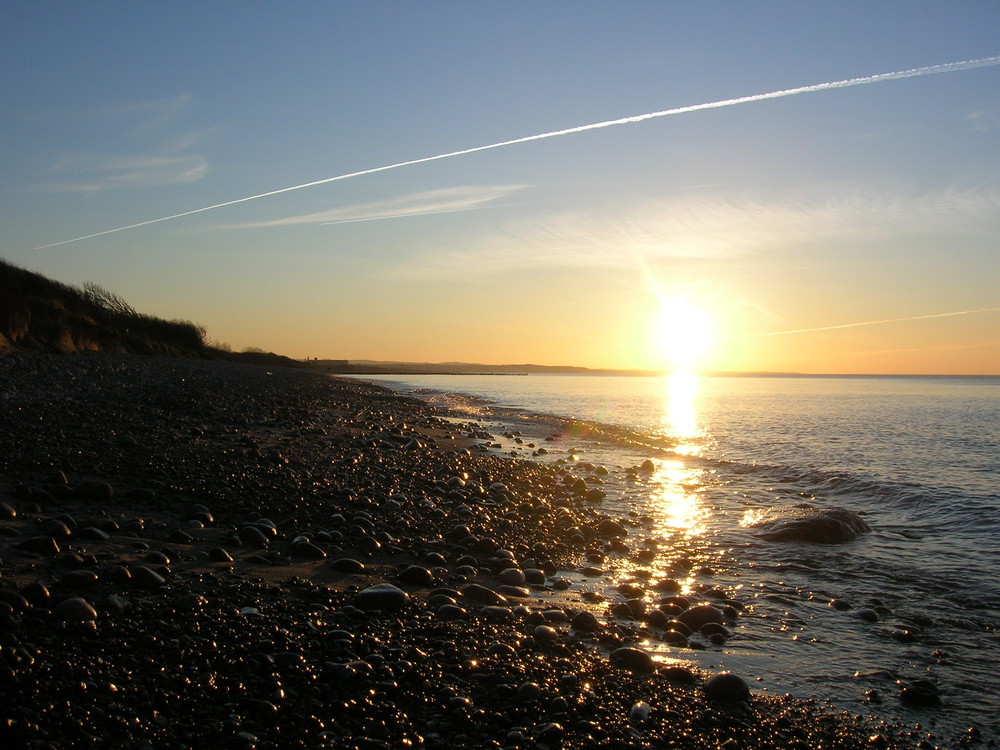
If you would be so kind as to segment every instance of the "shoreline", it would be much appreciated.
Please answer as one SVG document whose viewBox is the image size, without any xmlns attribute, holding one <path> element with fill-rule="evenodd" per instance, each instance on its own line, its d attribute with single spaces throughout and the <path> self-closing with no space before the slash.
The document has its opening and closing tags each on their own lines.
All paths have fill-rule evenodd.
<svg viewBox="0 0 1000 750">
<path fill-rule="evenodd" d="M 273 370 L 223 363 L 105 355 L 4 355 L 0 357 L 0 533 L 0 634 L 3 638 L 0 737 L 47 746 L 198 747 L 217 742 L 226 747 L 663 747 L 668 746 L 913 747 L 921 737 L 810 702 L 753 693 L 750 700 L 712 700 L 705 676 L 651 662 L 642 657 L 643 626 L 607 617 L 558 582 L 557 571 L 579 566 L 581 550 L 568 540 L 575 532 L 610 551 L 618 532 L 550 466 L 477 451 L 440 409 L 367 383 L 299 370 Z M 378 599 L 358 595 L 369 586 L 388 583 L 396 587 Z M 597 631 L 585 626 L 583 611 L 597 616 Z"/>
</svg>

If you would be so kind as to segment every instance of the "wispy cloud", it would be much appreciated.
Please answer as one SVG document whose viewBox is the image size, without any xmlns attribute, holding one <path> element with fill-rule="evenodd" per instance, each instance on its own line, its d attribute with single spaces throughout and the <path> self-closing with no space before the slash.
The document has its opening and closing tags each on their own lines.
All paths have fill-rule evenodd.
<svg viewBox="0 0 1000 750">
<path fill-rule="evenodd" d="M 115 153 L 106 151 L 70 152 L 59 155 L 48 169 L 45 182 L 34 186 L 34 190 L 62 193 L 96 193 L 113 190 L 196 183 L 207 174 L 209 164 L 203 155 L 191 152 L 203 143 L 216 128 L 177 134 L 169 123 L 177 114 L 191 105 L 192 97 L 186 93 L 174 97 L 109 106 L 88 115 L 108 121 L 108 134 L 120 137 L 123 131 L 133 131 L 133 137 L 150 142 L 148 148 L 134 153 Z"/>
<path fill-rule="evenodd" d="M 845 190 L 810 200 L 795 199 L 766 202 L 748 199 L 716 200 L 689 198 L 655 200 L 623 208 L 560 214 L 507 228 L 504 232 L 470 242 L 459 248 L 424 254 L 398 271 L 409 276 L 436 277 L 463 276 L 471 271 L 496 274 L 543 268 L 616 268 L 636 259 L 648 263 L 672 260 L 724 260 L 793 247 L 813 247 L 831 240 L 873 241 L 896 236 L 912 236 L 943 231 L 983 235 L 1000 235 L 1000 190 L 994 189 L 949 189 L 924 193 L 882 192 Z"/>
<path fill-rule="evenodd" d="M 227 225 L 223 228 L 239 229 L 304 225 L 324 225 L 452 212 L 482 208 L 513 193 L 525 189 L 524 185 L 488 185 L 484 186 L 458 186 L 414 193 L 385 200 L 355 204 L 312 213 L 265 221 Z"/>
<path fill-rule="evenodd" d="M 991 108 L 968 113 L 965 117 L 965 121 L 971 129 L 980 132 L 987 132 L 1000 127 L 1000 108 Z"/>
<path fill-rule="evenodd" d="M 54 180 L 38 188 L 47 192 L 92 193 L 118 189 L 161 186 L 193 183 L 202 179 L 208 171 L 207 161 L 201 155 L 133 155 L 111 154 L 66 154 L 49 171 Z"/>
<path fill-rule="evenodd" d="M 193 99 L 189 94 L 183 93 L 176 96 L 161 99 L 127 103 L 105 107 L 99 112 L 100 116 L 115 118 L 129 118 L 146 127 L 158 127 L 191 105 Z"/>
</svg>

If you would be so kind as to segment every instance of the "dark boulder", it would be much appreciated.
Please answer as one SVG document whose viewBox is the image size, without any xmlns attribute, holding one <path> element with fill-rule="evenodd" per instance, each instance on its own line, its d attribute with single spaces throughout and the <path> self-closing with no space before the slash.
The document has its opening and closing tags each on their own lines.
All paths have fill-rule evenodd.
<svg viewBox="0 0 1000 750">
<path fill-rule="evenodd" d="M 785 542 L 802 542 L 824 544 L 837 544 L 851 541 L 860 534 L 871 531 L 870 526 L 857 514 L 842 508 L 834 508 L 825 510 L 809 508 L 791 508 L 782 511 L 778 517 L 773 517 L 758 524 L 759 531 L 758 536 L 768 541 Z"/>
</svg>

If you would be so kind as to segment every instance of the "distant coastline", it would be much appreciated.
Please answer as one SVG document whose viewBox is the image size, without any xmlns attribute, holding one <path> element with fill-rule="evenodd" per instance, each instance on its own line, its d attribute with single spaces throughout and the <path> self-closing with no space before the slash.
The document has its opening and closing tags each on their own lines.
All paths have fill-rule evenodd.
<svg viewBox="0 0 1000 750">
<path fill-rule="evenodd" d="M 661 377 L 669 373 L 652 370 L 638 370 L 528 364 L 508 364 L 504 365 L 457 362 L 431 363 L 367 360 L 306 359 L 307 366 L 335 374 L 370 375 L 490 375 L 495 376 L 539 374 L 644 377 Z M 937 378 L 1000 379 L 1000 374 L 948 374 L 932 373 L 910 374 L 878 373 L 813 373 L 766 371 L 709 371 L 697 373 L 703 377 L 814 378 L 851 378 L 862 379 L 885 378 Z"/>
</svg>

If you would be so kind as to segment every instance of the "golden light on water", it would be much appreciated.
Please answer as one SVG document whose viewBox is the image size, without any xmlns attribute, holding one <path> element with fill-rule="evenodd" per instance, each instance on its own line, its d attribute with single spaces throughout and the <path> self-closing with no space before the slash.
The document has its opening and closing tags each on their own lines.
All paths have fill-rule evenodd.
<svg viewBox="0 0 1000 750">
<path fill-rule="evenodd" d="M 696 536 L 704 530 L 701 525 L 704 511 L 697 493 L 699 470 L 685 466 L 680 460 L 666 460 L 659 462 L 653 474 L 651 483 L 657 488 L 650 499 L 652 515 L 657 519 L 658 531 L 686 537 Z"/>
<path fill-rule="evenodd" d="M 675 452 L 690 455 L 697 455 L 700 451 L 699 446 L 692 442 L 701 435 L 697 416 L 698 376 L 689 372 L 676 372 L 664 377 L 666 390 L 665 409 L 663 420 L 663 428 L 669 436 L 675 438 L 678 442 Z"/>
<path fill-rule="evenodd" d="M 704 512 L 699 496 L 702 469 L 688 466 L 682 458 L 656 460 L 651 482 L 650 512 L 657 520 L 660 532 L 687 537 L 695 536 L 703 531 L 701 524 Z M 662 418 L 663 431 L 677 442 L 673 451 L 682 457 L 699 455 L 701 448 L 697 440 L 702 435 L 697 413 L 698 375 L 687 372 L 665 376 L 664 412 Z"/>
</svg>

